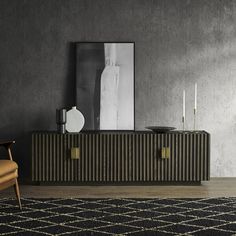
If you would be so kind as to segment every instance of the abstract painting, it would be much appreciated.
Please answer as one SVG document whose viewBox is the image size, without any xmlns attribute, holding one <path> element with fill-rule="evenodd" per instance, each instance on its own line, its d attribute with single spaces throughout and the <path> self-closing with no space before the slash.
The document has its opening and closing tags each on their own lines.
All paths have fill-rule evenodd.
<svg viewBox="0 0 236 236">
<path fill-rule="evenodd" d="M 81 111 L 85 118 L 85 123 L 84 130 L 134 130 L 134 43 L 129 43 L 121 42 L 116 43 L 112 42 L 105 43 L 101 42 L 80 42 L 76 44 L 76 103 L 77 109 Z"/>
</svg>

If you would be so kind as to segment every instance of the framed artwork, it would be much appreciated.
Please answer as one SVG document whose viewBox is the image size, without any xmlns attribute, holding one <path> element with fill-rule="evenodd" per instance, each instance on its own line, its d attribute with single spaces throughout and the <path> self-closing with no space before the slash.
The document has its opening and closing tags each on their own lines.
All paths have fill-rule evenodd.
<svg viewBox="0 0 236 236">
<path fill-rule="evenodd" d="M 134 43 L 128 42 L 78 42 L 76 45 L 76 103 L 77 109 L 81 111 L 85 118 L 85 124 L 83 130 L 134 130 Z"/>
</svg>

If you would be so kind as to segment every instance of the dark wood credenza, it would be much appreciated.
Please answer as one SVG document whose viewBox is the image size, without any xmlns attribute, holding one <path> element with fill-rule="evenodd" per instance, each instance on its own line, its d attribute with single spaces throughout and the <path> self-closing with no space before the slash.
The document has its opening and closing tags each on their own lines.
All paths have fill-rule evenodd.
<svg viewBox="0 0 236 236">
<path fill-rule="evenodd" d="M 72 182 L 80 184 L 97 183 L 103 184 L 108 183 L 120 184 L 131 183 L 185 182 L 197 182 L 209 180 L 210 176 L 210 134 L 204 131 L 192 132 L 182 132 L 178 131 L 161 134 L 157 134 L 150 132 L 141 131 L 129 132 L 108 131 L 104 132 L 94 132 L 74 133 L 60 134 L 53 132 L 32 132 L 32 181 L 37 182 Z M 79 148 L 79 159 L 71 159 L 71 148 Z M 163 150 L 168 149 L 168 154 L 163 157 Z"/>
</svg>

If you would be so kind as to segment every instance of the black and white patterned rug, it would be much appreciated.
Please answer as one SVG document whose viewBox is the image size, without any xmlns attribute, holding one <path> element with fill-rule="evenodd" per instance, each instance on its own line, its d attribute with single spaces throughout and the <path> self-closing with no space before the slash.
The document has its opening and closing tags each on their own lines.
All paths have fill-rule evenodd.
<svg viewBox="0 0 236 236">
<path fill-rule="evenodd" d="M 99 235 L 156 235 L 160 236 L 165 235 L 218 235 L 222 236 L 227 235 L 236 235 L 236 198 L 218 198 L 196 199 L 46 199 L 22 198 L 23 210 L 19 210 L 14 199 L 0 199 L 0 235 Z"/>
</svg>

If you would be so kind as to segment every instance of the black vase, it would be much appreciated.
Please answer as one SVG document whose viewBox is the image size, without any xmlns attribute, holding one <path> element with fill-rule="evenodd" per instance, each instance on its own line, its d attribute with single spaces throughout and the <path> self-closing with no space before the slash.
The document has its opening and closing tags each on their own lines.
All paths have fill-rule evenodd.
<svg viewBox="0 0 236 236">
<path fill-rule="evenodd" d="M 66 132 L 66 125 L 64 124 L 57 124 L 57 129 L 58 133 L 65 134 Z"/>
<path fill-rule="evenodd" d="M 57 109 L 56 112 L 56 116 L 57 130 L 58 132 L 64 134 L 66 131 L 66 109 Z"/>
</svg>

